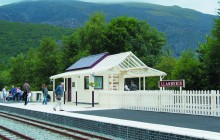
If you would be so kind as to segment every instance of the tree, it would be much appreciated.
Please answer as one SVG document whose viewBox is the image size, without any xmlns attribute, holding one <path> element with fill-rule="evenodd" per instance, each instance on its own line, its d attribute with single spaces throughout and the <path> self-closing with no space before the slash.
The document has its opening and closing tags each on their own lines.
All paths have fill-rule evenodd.
<svg viewBox="0 0 220 140">
<path fill-rule="evenodd" d="M 105 21 L 105 15 L 102 13 L 97 12 L 93 14 L 85 24 L 84 26 L 77 29 L 73 34 L 69 36 L 65 36 L 63 39 L 62 54 L 63 70 L 67 69 L 69 66 L 81 58 L 81 57 L 90 55 L 91 54 L 95 54 L 104 52 L 105 48 L 104 47 L 104 41 L 105 35 L 104 33 L 106 24 Z"/>
<path fill-rule="evenodd" d="M 186 51 L 183 51 L 181 55 L 179 60 L 177 62 L 174 68 L 174 69 L 171 74 L 172 75 L 172 79 L 176 79 L 176 80 L 180 79 L 184 79 L 186 84 L 186 85 L 185 89 L 196 90 L 202 89 L 201 74 L 201 64 L 199 61 L 198 57 L 195 53 L 190 50 Z"/>
<path fill-rule="evenodd" d="M 172 77 L 172 73 L 178 60 L 176 58 L 172 57 L 172 53 L 169 47 L 168 50 L 166 50 L 160 58 L 159 62 L 155 65 L 155 68 L 162 71 L 166 72 L 167 75 L 165 76 L 163 80 L 172 80 L 173 76 Z M 146 79 L 146 85 L 147 89 L 159 89 L 158 84 L 159 79 L 160 81 L 159 77 L 150 77 Z"/>
<path fill-rule="evenodd" d="M 0 61 L 0 86 L 1 88 L 6 85 L 6 86 L 10 84 L 11 76 L 10 75 L 10 71 L 8 70 L 9 68 L 6 63 L 1 63 Z"/>
<path fill-rule="evenodd" d="M 80 47 L 79 43 L 80 41 L 78 37 L 79 37 L 79 33 L 81 30 L 79 29 L 70 36 L 66 36 L 63 38 L 63 42 L 61 59 L 62 63 L 61 64 L 63 69 L 62 70 L 64 71 L 75 62 L 80 59 L 80 58 L 84 56 L 88 56 L 90 54 L 88 49 L 84 48 L 85 49 L 81 49 L 84 47 Z"/>
<path fill-rule="evenodd" d="M 106 36 L 107 40 L 105 42 L 104 41 L 106 50 L 112 54 L 118 53 L 126 51 L 131 51 L 140 58 L 143 62 L 149 66 L 154 66 L 157 62 L 159 59 L 160 54 L 161 56 L 162 47 L 165 45 L 166 41 L 164 34 L 158 32 L 155 28 L 151 27 L 148 23 L 144 21 L 140 21 L 135 18 L 127 17 L 119 17 L 111 20 L 109 24 L 107 25 Z"/>
<path fill-rule="evenodd" d="M 37 61 L 37 48 L 30 48 L 27 54 L 26 58 L 24 62 L 25 64 L 25 68 L 26 68 L 24 72 L 24 78 L 25 76 L 23 83 L 27 82 L 31 84 L 32 87 L 35 87 L 33 86 L 34 84 L 35 75 L 36 77 L 35 73 L 37 66 L 36 67 Z"/>
<path fill-rule="evenodd" d="M 143 62 L 149 66 L 154 66 L 159 59 L 162 49 L 166 42 L 165 36 L 154 28 L 150 26 L 146 21 L 140 21 L 135 18 L 127 17 L 122 17 L 114 18 L 108 23 L 105 22 L 105 15 L 101 13 L 94 13 L 90 18 L 85 24 L 85 25 L 78 29 L 74 33 L 70 38 L 66 37 L 63 46 L 63 51 L 67 58 L 63 58 L 67 64 L 73 63 L 77 60 L 84 55 L 95 54 L 99 53 L 108 52 L 111 54 L 114 54 L 127 51 L 131 51 L 140 58 Z"/>
<path fill-rule="evenodd" d="M 106 26 L 105 17 L 106 16 L 102 13 L 98 13 L 100 12 L 93 14 L 85 24 L 84 30 L 86 34 L 85 33 L 84 40 L 82 40 L 86 43 L 85 46 L 88 47 L 90 53 L 93 54 L 102 53 L 105 48 L 104 49 L 104 44 L 105 34 L 104 34 Z"/>
<path fill-rule="evenodd" d="M 58 48 L 58 46 L 55 40 L 49 37 L 44 37 L 40 42 L 40 46 L 37 51 L 35 63 L 34 80 L 33 87 L 38 87 L 38 89 L 40 89 L 42 84 L 47 84 L 47 86 L 50 82 L 49 77 L 52 75 L 57 74 L 60 68 L 59 66 L 60 66 L 58 62 L 59 62 L 60 56 Z"/>
<path fill-rule="evenodd" d="M 11 77 L 10 72 L 7 70 L 1 70 L 0 73 L 0 85 L 1 89 L 3 86 L 10 85 Z"/>
<path fill-rule="evenodd" d="M 24 80 L 25 74 L 24 72 L 26 71 L 25 63 L 24 62 L 25 58 L 23 54 L 24 53 L 21 53 L 16 56 L 18 57 L 12 57 L 11 60 L 11 67 L 10 71 L 11 79 L 11 84 L 20 86 L 22 85 Z"/>
<path fill-rule="evenodd" d="M 200 61 L 202 62 L 204 78 L 203 81 L 205 83 L 205 87 L 203 88 L 215 90 L 220 89 L 220 10 L 219 8 L 218 16 L 219 17 L 215 19 L 214 25 L 211 32 L 211 35 L 207 35 L 206 41 L 204 44 L 200 45 L 200 47 L 198 51 L 200 55 Z"/>
</svg>

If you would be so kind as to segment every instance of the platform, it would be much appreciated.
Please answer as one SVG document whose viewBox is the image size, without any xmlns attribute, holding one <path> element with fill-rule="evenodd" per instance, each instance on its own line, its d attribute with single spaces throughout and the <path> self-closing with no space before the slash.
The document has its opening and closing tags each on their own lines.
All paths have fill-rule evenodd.
<svg viewBox="0 0 220 140">
<path fill-rule="evenodd" d="M 48 103 L 48 105 L 43 105 L 39 102 L 34 102 L 30 103 L 26 106 L 24 106 L 24 103 L 15 103 L 11 102 L 9 103 L 0 103 L 0 107 L 1 111 L 9 111 L 19 113 L 17 112 L 23 113 L 23 115 L 42 117 L 42 119 L 73 126 L 78 127 L 89 130 L 91 129 L 95 131 L 123 139 L 176 139 L 187 139 L 192 140 L 205 139 L 220 140 L 220 118 L 218 117 L 199 116 L 167 113 L 153 112 L 120 109 L 108 108 L 100 108 L 97 104 L 94 108 L 89 105 L 81 104 L 76 106 L 76 105 L 72 103 L 68 103 L 63 106 L 64 111 L 54 111 L 53 109 L 54 103 Z"/>
</svg>

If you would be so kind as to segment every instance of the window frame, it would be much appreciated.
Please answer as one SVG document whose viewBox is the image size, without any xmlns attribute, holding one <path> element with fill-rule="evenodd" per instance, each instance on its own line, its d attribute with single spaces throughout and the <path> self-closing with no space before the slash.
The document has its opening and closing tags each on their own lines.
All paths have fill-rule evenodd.
<svg viewBox="0 0 220 140">
<path fill-rule="evenodd" d="M 89 76 L 84 76 L 84 89 L 89 89 L 89 85 L 90 87 L 89 82 L 90 84 L 89 80 Z M 103 87 L 103 76 L 96 76 L 94 77 L 94 81 L 96 84 L 96 80 L 95 82 L 96 78 L 101 78 L 101 87 L 96 87 L 95 85 L 94 89 L 103 89 L 104 85 Z"/>
</svg>

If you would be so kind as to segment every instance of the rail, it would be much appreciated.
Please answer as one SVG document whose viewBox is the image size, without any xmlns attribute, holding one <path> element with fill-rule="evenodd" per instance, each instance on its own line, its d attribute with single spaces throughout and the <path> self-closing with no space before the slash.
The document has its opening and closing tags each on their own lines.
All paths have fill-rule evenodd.
<svg viewBox="0 0 220 140">
<path fill-rule="evenodd" d="M 58 133 L 62 135 L 67 136 L 71 138 L 83 140 L 87 140 L 93 138 L 91 139 L 107 140 L 111 140 L 111 139 L 106 137 L 93 134 L 91 134 L 87 132 L 76 130 L 72 128 L 65 127 L 58 125 L 53 124 L 48 122 L 39 121 L 34 119 L 34 120 L 29 118 L 16 115 L 10 113 L 0 112 L 0 116 L 6 117 L 14 120 L 19 121 L 23 123 L 26 123 L 34 126 L 39 127 L 43 129 L 48 130 L 53 132 Z"/>
</svg>

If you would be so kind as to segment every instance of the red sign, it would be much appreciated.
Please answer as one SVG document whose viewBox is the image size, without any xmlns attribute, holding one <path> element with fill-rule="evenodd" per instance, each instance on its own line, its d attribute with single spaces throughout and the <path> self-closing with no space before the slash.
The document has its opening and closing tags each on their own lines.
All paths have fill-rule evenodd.
<svg viewBox="0 0 220 140">
<path fill-rule="evenodd" d="M 162 87 L 185 87 L 185 80 L 162 80 L 164 81 L 159 81 L 159 86 Z"/>
</svg>

